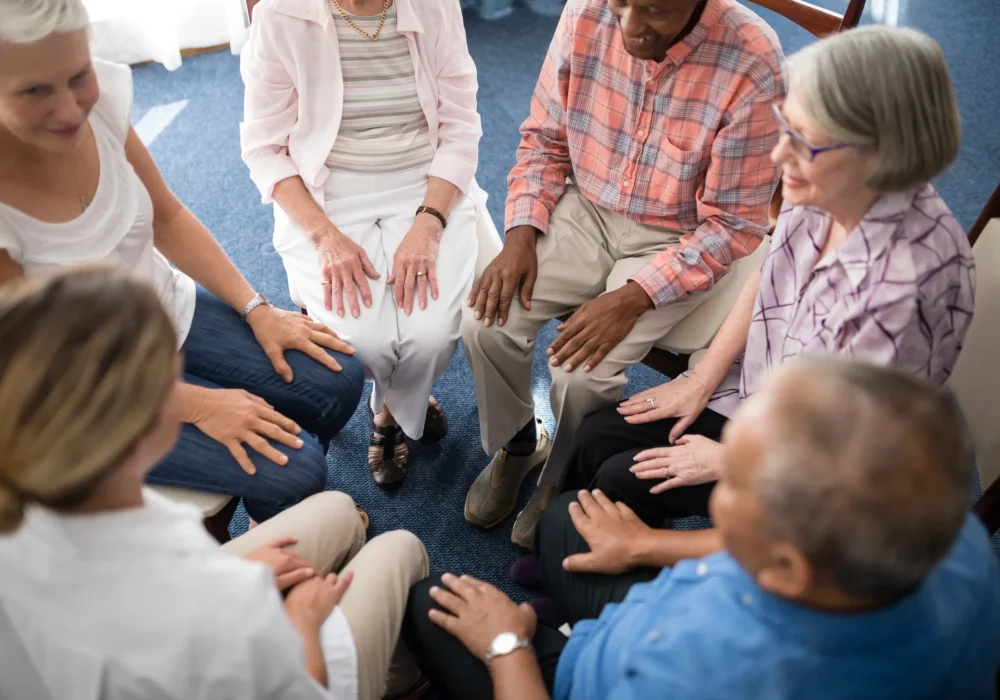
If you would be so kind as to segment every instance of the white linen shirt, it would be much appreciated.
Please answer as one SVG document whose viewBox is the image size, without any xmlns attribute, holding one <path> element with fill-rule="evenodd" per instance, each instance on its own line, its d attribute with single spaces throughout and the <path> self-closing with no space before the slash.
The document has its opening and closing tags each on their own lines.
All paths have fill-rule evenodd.
<svg viewBox="0 0 1000 700">
<path fill-rule="evenodd" d="M 84 516 L 63 516 L 32 506 L 18 533 L 0 539 L 0 698 L 70 700 L 251 700 L 255 699 L 356 700 L 357 672 L 353 638 L 339 607 L 322 628 L 322 642 L 330 673 L 330 691 L 323 688 L 307 674 L 302 641 L 289 622 L 269 567 L 226 554 L 204 530 L 198 510 L 176 503 L 147 490 L 142 508 Z"/>
</svg>

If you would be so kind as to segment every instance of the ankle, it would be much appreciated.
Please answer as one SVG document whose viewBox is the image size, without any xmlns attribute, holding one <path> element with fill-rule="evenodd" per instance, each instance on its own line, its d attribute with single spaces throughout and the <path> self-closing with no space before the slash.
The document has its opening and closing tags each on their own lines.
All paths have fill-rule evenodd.
<svg viewBox="0 0 1000 700">
<path fill-rule="evenodd" d="M 397 425 L 396 421 L 390 412 L 385 407 L 379 414 L 374 416 L 373 423 L 378 427 L 389 427 Z"/>
</svg>

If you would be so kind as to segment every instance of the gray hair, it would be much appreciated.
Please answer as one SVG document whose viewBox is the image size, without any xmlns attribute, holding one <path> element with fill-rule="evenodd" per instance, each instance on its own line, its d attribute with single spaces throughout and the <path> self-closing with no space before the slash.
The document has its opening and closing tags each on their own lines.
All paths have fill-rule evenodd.
<svg viewBox="0 0 1000 700">
<path fill-rule="evenodd" d="M 773 393 L 775 423 L 781 428 L 781 443 L 770 447 L 759 474 L 759 491 L 764 520 L 772 536 L 795 546 L 806 556 L 821 576 L 828 577 L 848 595 L 885 600 L 913 588 L 947 554 L 961 530 L 971 489 L 971 468 L 964 458 L 962 420 L 956 403 L 948 391 L 898 370 L 829 357 L 792 360 L 775 378 L 775 386 L 788 388 Z"/>
<path fill-rule="evenodd" d="M 89 27 L 89 18 L 82 0 L 0 0 L 0 40 L 16 43 L 29 43 L 41 40 L 54 33 L 78 31 Z"/>
<path fill-rule="evenodd" d="M 913 29 L 878 26 L 867 26 L 824 38 L 792 56 L 788 63 L 789 86 L 820 130 L 835 140 L 872 148 L 877 151 L 877 163 L 866 185 L 878 192 L 898 191 L 930 181 L 944 171 L 958 154 L 961 136 L 960 117 L 945 58 L 938 44 L 927 35 Z"/>
</svg>

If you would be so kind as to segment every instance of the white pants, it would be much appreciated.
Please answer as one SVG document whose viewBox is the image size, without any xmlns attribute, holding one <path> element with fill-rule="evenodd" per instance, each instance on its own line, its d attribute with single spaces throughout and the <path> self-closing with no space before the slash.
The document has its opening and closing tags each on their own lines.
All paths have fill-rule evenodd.
<svg viewBox="0 0 1000 700">
<path fill-rule="evenodd" d="M 368 281 L 373 296 L 370 309 L 360 303 L 360 317 L 353 318 L 348 309 L 343 318 L 325 309 L 321 270 L 317 254 L 305 235 L 292 225 L 277 225 L 273 242 L 295 287 L 312 318 L 327 325 L 354 348 L 365 367 L 367 379 L 374 383 L 371 408 L 376 414 L 386 405 L 407 436 L 418 440 L 423 434 L 427 406 L 433 385 L 446 370 L 460 335 L 462 307 L 473 283 L 478 247 L 476 235 L 477 214 L 472 199 L 459 195 L 448 217 L 448 225 L 442 236 L 436 268 L 439 292 L 437 301 L 428 297 L 428 308 L 421 310 L 416 302 L 409 317 L 395 303 L 393 288 L 387 285 L 395 252 L 410 228 L 428 187 L 425 172 L 406 171 L 399 173 L 371 175 L 332 173 L 326 184 L 324 210 L 340 231 L 364 249 L 381 278 Z"/>
</svg>

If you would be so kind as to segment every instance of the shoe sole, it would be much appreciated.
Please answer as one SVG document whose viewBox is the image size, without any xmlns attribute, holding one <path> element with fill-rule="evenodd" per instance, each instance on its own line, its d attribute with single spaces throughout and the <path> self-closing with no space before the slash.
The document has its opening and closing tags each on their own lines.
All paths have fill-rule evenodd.
<svg viewBox="0 0 1000 700">
<path fill-rule="evenodd" d="M 551 438 L 547 437 L 545 450 L 538 457 L 533 460 L 520 477 L 517 491 L 518 497 L 514 499 L 513 505 L 502 514 L 489 523 L 484 523 L 470 511 L 468 494 L 465 504 L 464 511 L 465 519 L 471 524 L 482 529 L 487 530 L 491 529 L 499 525 L 513 513 L 517 506 L 517 501 L 520 496 L 520 492 L 524 482 L 531 473 L 543 465 L 547 459 L 550 452 L 551 444 Z"/>
</svg>

